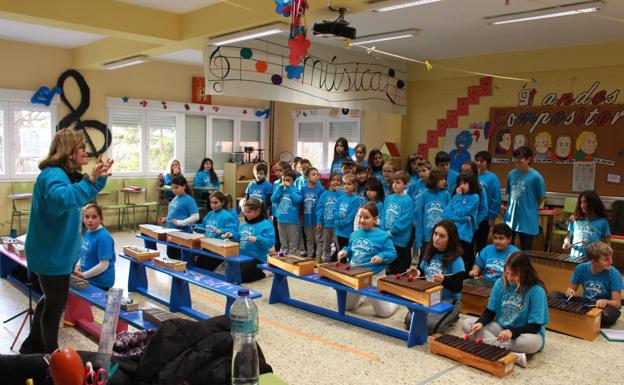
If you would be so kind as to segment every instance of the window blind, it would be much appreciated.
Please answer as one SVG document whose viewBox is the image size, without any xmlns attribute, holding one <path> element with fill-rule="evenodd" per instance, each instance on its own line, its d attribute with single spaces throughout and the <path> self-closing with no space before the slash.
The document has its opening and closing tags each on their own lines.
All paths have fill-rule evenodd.
<svg viewBox="0 0 624 385">
<path fill-rule="evenodd" d="M 202 160 L 206 155 L 206 118 L 203 116 L 196 116 L 186 115 L 185 136 L 185 153 L 184 166 L 187 173 L 195 173 L 199 169 Z"/>
<path fill-rule="evenodd" d="M 224 165 L 230 158 L 230 153 L 233 152 L 234 130 L 234 120 L 230 119 L 212 119 L 212 142 L 211 146 L 214 165 L 215 170 L 224 170 Z"/>
</svg>

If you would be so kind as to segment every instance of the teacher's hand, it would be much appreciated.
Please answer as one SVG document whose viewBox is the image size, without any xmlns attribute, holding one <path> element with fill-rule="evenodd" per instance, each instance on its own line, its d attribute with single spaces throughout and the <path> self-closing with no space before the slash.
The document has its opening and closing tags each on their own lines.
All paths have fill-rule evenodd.
<svg viewBox="0 0 624 385">
<path fill-rule="evenodd" d="M 98 177 L 103 176 L 110 176 L 109 170 L 114 162 L 113 158 L 103 162 L 101 160 L 101 156 L 97 159 L 97 163 L 92 170 L 89 178 L 92 183 L 95 183 Z"/>
</svg>

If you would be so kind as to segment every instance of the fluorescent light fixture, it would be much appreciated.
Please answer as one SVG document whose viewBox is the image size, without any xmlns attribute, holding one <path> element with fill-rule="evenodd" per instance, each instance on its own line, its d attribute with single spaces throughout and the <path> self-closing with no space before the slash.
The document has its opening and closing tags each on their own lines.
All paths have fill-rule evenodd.
<svg viewBox="0 0 624 385">
<path fill-rule="evenodd" d="M 374 12 L 387 12 L 415 6 L 424 5 L 441 1 L 442 0 L 418 0 L 414 1 L 388 1 L 384 2 L 376 3 L 371 6 L 371 10 Z"/>
<path fill-rule="evenodd" d="M 287 26 L 282 23 L 275 23 L 260 27 L 220 36 L 212 38 L 208 41 L 208 44 L 218 46 L 239 42 L 252 39 L 268 36 L 281 33 L 287 30 Z"/>
<path fill-rule="evenodd" d="M 144 55 L 138 55 L 134 56 L 120 60 L 106 63 L 103 64 L 103 68 L 108 70 L 112 70 L 121 68 L 138 64 L 144 63 L 149 61 L 148 57 Z"/>
<path fill-rule="evenodd" d="M 591 13 L 598 11 L 600 9 L 597 7 L 590 7 L 581 9 L 568 11 L 564 11 L 553 13 L 535 16 L 531 16 L 520 18 L 511 19 L 498 21 L 490 23 L 493 25 L 500 25 L 521 22 L 532 21 L 551 18 L 567 16 L 582 14 Z"/>
<path fill-rule="evenodd" d="M 547 19 L 551 18 L 577 15 L 591 13 L 598 11 L 602 0 L 587 0 L 584 1 L 557 6 L 553 6 L 527 11 L 485 17 L 485 20 L 492 25 L 500 25 L 513 23 Z"/>
<path fill-rule="evenodd" d="M 352 40 L 350 44 L 353 45 L 360 45 L 379 42 L 387 41 L 406 38 L 417 36 L 421 32 L 416 29 L 406 29 L 408 30 L 403 30 L 365 36 Z"/>
</svg>

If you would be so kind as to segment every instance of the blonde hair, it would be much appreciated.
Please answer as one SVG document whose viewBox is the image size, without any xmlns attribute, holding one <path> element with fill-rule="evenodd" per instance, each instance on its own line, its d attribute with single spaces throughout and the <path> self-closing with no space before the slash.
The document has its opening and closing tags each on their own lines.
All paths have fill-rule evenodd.
<svg viewBox="0 0 624 385">
<path fill-rule="evenodd" d="M 537 141 L 538 139 L 538 138 L 542 137 L 546 140 L 546 144 L 548 148 L 552 147 L 552 139 L 551 135 L 547 132 L 543 131 L 536 135 L 534 141 Z"/>
<path fill-rule="evenodd" d="M 40 170 L 42 170 L 48 167 L 58 167 L 62 168 L 66 171 L 71 173 L 82 170 L 81 166 L 76 164 L 71 161 L 71 157 L 77 147 L 83 144 L 85 139 L 82 131 L 77 131 L 70 128 L 64 128 L 56 133 L 56 134 L 52 140 L 47 157 L 40 162 L 38 166 Z"/>
<path fill-rule="evenodd" d="M 169 161 L 168 166 L 168 171 L 171 177 L 173 177 L 174 176 L 173 171 L 173 166 L 174 162 L 177 162 L 180 170 L 179 174 L 182 175 L 182 165 L 180 161 L 174 158 L 173 158 Z"/>
<path fill-rule="evenodd" d="M 586 251 L 589 260 L 598 260 L 604 256 L 609 256 L 613 255 L 613 249 L 607 244 L 601 241 L 596 241 L 587 246 Z"/>
<path fill-rule="evenodd" d="M 597 136 L 594 132 L 588 131 L 583 131 L 578 137 L 576 141 L 576 150 L 580 150 L 583 143 L 584 143 L 587 136 L 594 136 L 594 138 L 597 138 Z"/>
</svg>

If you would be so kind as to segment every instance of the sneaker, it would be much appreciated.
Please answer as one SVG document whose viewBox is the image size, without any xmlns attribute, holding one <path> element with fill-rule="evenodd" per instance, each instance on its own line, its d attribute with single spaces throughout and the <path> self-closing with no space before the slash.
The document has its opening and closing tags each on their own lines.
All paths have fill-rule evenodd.
<svg viewBox="0 0 624 385">
<path fill-rule="evenodd" d="M 516 364 L 521 367 L 526 368 L 527 366 L 527 357 L 525 353 L 513 353 L 517 355 L 517 358 L 514 364 Z"/>
</svg>

